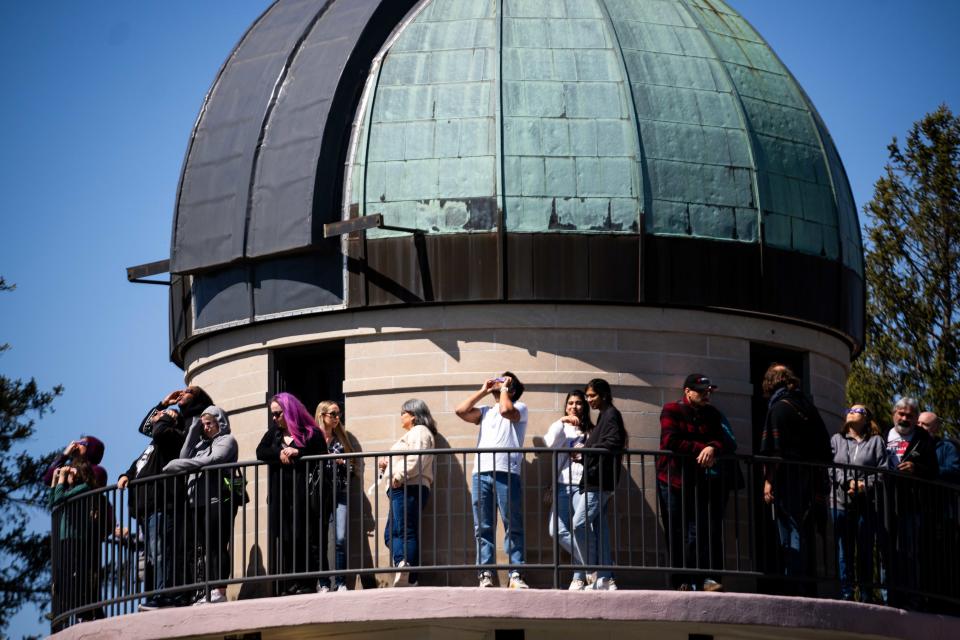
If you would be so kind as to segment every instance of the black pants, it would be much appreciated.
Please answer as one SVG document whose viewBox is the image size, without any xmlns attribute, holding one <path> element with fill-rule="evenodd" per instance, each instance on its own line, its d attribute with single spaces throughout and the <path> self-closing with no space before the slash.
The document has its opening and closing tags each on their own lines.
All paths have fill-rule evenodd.
<svg viewBox="0 0 960 640">
<path fill-rule="evenodd" d="M 661 521 L 665 532 L 671 567 L 703 570 L 692 573 L 672 574 L 671 583 L 675 589 L 685 582 L 699 586 L 706 578 L 719 581 L 717 572 L 723 568 L 723 545 L 722 526 L 725 503 L 725 494 L 717 482 L 710 481 L 700 474 L 692 474 L 687 478 L 697 478 L 681 489 L 672 487 L 666 483 L 658 482 L 658 495 Z"/>
</svg>

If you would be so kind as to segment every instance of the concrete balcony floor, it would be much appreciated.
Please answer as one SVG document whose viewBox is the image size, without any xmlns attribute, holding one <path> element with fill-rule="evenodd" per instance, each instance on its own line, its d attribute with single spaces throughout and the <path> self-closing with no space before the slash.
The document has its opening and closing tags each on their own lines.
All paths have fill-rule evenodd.
<svg viewBox="0 0 960 640">
<path fill-rule="evenodd" d="M 777 638 L 781 639 L 844 638 L 951 640 L 960 639 L 960 618 L 909 612 L 893 608 L 828 600 L 735 593 L 700 593 L 636 590 L 609 592 L 543 590 L 513 591 L 502 589 L 419 587 L 402 589 L 380 589 L 235 601 L 216 605 L 157 610 L 79 624 L 50 637 L 59 640 L 141 640 L 181 638 L 189 639 L 290 640 L 305 638 L 359 638 L 401 640 L 419 638 L 489 640 L 555 640 L 559 638 L 610 640 L 638 637 L 672 640 L 688 640 L 694 633 L 701 640 Z"/>
</svg>

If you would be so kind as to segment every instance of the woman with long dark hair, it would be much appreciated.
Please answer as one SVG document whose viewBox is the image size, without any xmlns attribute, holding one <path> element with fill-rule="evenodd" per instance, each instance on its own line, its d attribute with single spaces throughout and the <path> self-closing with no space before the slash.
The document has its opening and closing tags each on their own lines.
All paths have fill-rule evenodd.
<svg viewBox="0 0 960 640">
<path fill-rule="evenodd" d="M 273 397 L 269 406 L 271 423 L 257 448 L 257 459 L 269 463 L 268 486 L 268 506 L 269 572 L 276 574 L 319 572 L 325 545 L 325 529 L 322 525 L 320 511 L 315 507 L 309 488 L 310 472 L 323 463 L 303 461 L 304 457 L 326 454 L 327 449 L 322 432 L 302 403 L 292 394 L 282 392 Z M 315 592 L 316 579 L 306 578 L 282 579 L 277 586 L 278 596 Z M 329 484 L 323 488 L 329 496 Z"/>
<path fill-rule="evenodd" d="M 346 538 L 349 517 L 348 508 L 348 491 L 354 465 L 360 458 L 346 459 L 338 458 L 326 460 L 326 473 L 334 482 L 332 501 L 332 507 L 321 516 L 328 527 L 333 526 L 334 536 L 334 570 L 344 571 L 347 565 Z M 342 412 L 339 404 L 331 399 L 319 403 L 315 413 L 316 421 L 323 431 L 327 448 L 329 454 L 352 453 L 354 450 L 342 419 Z M 333 591 L 348 591 L 344 573 L 339 573 L 334 576 Z M 329 590 L 329 580 L 323 577 L 320 581 L 319 591 Z"/>
<path fill-rule="evenodd" d="M 385 544 L 390 548 L 393 565 L 399 568 L 420 566 L 419 541 L 421 513 L 429 498 L 434 476 L 433 456 L 419 453 L 419 451 L 434 448 L 437 430 L 435 421 L 426 403 L 418 399 L 410 399 L 403 404 L 400 417 L 401 425 L 405 432 L 398 442 L 391 447 L 391 451 L 408 453 L 383 459 L 378 463 L 381 474 L 387 475 L 389 486 L 387 492 L 390 502 L 388 525 L 384 531 Z M 393 586 L 416 586 L 419 575 L 409 570 L 396 573 Z"/>
<path fill-rule="evenodd" d="M 574 499 L 579 490 L 583 472 L 583 465 L 578 456 L 576 460 L 568 453 L 557 453 L 557 473 L 555 490 L 552 498 L 553 508 L 550 513 L 548 529 L 551 536 L 557 535 L 559 545 L 573 556 L 571 516 L 572 518 Z M 567 394 L 564 404 L 564 415 L 549 427 L 544 439 L 547 446 L 558 449 L 570 449 L 583 445 L 587 434 L 593 427 L 590 415 L 590 410 L 584 393 L 576 388 Z M 584 588 L 585 584 L 582 574 L 578 573 L 571 585 L 571 589 L 578 590 Z"/>
<path fill-rule="evenodd" d="M 612 557 L 606 505 L 613 494 L 619 481 L 622 469 L 622 456 L 627 444 L 627 436 L 621 413 L 613 404 L 612 392 L 609 384 L 605 379 L 595 378 L 586 385 L 585 396 L 591 408 L 598 412 L 597 424 L 588 434 L 582 446 L 586 449 L 604 449 L 603 453 L 584 453 L 583 458 L 584 470 L 579 492 L 574 502 L 574 513 L 572 520 L 574 535 L 574 561 L 579 564 L 596 565 L 612 565 Z M 592 587 L 597 590 L 616 590 L 617 586 L 610 570 L 598 570 L 597 579 Z M 570 588 L 576 590 L 583 588 L 575 576 Z"/>
</svg>

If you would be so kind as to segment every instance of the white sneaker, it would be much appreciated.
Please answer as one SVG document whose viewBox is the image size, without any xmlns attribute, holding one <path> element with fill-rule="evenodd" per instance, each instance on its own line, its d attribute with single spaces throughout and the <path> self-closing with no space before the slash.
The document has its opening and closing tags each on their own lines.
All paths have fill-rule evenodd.
<svg viewBox="0 0 960 640">
<path fill-rule="evenodd" d="M 406 587 L 411 586 L 409 579 L 409 572 L 397 572 L 394 577 L 393 586 L 396 587 Z M 402 568 L 411 566 L 407 561 L 402 560 L 397 564 L 397 568 Z"/>
<path fill-rule="evenodd" d="M 193 603 L 193 606 L 199 606 L 208 604 L 215 604 L 225 602 L 228 600 L 225 589 L 213 589 L 210 594 L 210 598 L 208 601 L 205 595 L 199 597 L 198 600 Z"/>
<path fill-rule="evenodd" d="M 345 592 L 349 591 L 349 590 L 346 584 L 340 584 L 336 587 L 335 591 L 338 592 Z"/>
<path fill-rule="evenodd" d="M 325 584 L 318 584 L 317 589 L 317 593 L 325 593 L 330 592 L 330 588 L 329 585 Z"/>
<path fill-rule="evenodd" d="M 523 580 L 518 573 L 510 574 L 508 589 L 528 589 L 529 587 Z"/>
<path fill-rule="evenodd" d="M 605 590 L 612 591 L 619 590 L 613 578 L 606 578 L 602 577 L 597 579 L 593 586 L 593 590 Z"/>
<path fill-rule="evenodd" d="M 490 572 L 484 572 L 480 574 L 479 583 L 479 588 L 489 588 L 494 587 L 493 577 Z"/>
<path fill-rule="evenodd" d="M 571 582 L 569 586 L 568 590 L 573 591 L 582 591 L 586 589 L 586 584 L 584 580 L 579 578 L 574 578 Z"/>
<path fill-rule="evenodd" d="M 597 572 L 594 571 L 587 574 L 586 577 L 586 585 L 591 586 L 596 582 L 597 578 Z"/>
</svg>

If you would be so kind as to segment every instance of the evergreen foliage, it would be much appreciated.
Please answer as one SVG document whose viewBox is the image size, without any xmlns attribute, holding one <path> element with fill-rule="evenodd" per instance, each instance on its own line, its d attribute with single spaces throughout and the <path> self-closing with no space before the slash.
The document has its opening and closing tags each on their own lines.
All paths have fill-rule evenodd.
<svg viewBox="0 0 960 640">
<path fill-rule="evenodd" d="M 946 428 L 956 435 L 960 426 L 960 371 L 957 354 L 960 349 L 960 121 L 945 104 L 913 125 L 902 147 L 895 137 L 888 147 L 889 161 L 884 174 L 875 184 L 873 200 L 864 207 L 867 215 L 865 275 L 867 291 L 866 348 L 853 365 L 847 387 L 848 401 L 869 404 L 881 419 L 889 421 L 893 401 L 900 396 L 916 396 L 924 409 L 934 411 L 945 420 Z"/>
<path fill-rule="evenodd" d="M 31 440 L 35 432 L 35 420 L 49 410 L 55 397 L 63 393 L 60 385 L 49 391 L 41 391 L 33 378 L 26 382 L 0 375 L 0 510 L 0 619 L 0 637 L 5 637 L 3 633 L 15 613 L 28 603 L 44 607 L 49 600 L 50 584 L 50 551 L 49 518 L 44 512 L 46 508 L 47 490 L 39 481 L 55 453 L 36 455 Z M 31 517 L 38 514 L 47 521 L 41 531 L 36 531 L 36 521 Z M 0 277 L 0 291 L 9 291 L 15 288 Z M 9 349 L 9 344 L 1 344 L 0 353 Z"/>
</svg>

